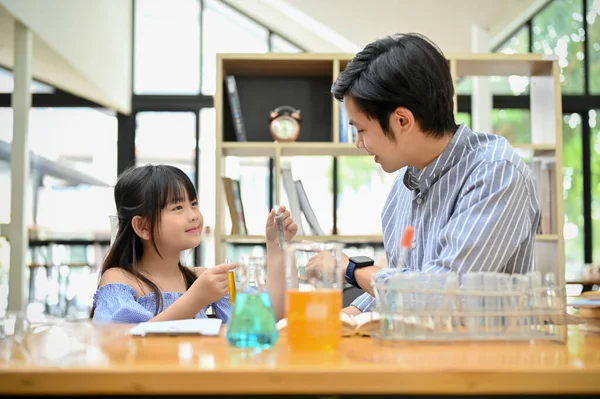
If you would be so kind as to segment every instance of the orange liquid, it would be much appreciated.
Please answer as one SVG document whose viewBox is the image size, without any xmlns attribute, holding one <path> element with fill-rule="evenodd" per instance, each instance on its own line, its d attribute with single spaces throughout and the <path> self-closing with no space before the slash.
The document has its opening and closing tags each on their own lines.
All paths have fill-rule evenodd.
<svg viewBox="0 0 600 399">
<path fill-rule="evenodd" d="M 337 349 L 341 339 L 341 328 L 340 313 L 342 305 L 342 294 L 340 290 L 323 290 L 308 292 L 301 292 L 297 290 L 287 290 L 288 313 L 287 318 L 287 338 L 289 347 L 294 350 L 329 351 Z"/>
<path fill-rule="evenodd" d="M 229 291 L 230 303 L 233 304 L 235 303 L 236 291 L 236 287 L 235 276 L 233 271 L 229 271 L 228 274 L 228 287 Z"/>
</svg>

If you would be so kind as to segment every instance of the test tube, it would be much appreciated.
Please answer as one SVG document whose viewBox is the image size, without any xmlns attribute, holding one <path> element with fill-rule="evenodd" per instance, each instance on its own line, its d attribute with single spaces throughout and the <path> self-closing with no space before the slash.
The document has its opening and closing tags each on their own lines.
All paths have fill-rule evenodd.
<svg viewBox="0 0 600 399">
<path fill-rule="evenodd" d="M 231 304 L 235 304 L 236 288 L 235 275 L 233 270 L 228 271 L 228 286 L 230 302 Z M 225 264 L 233 263 L 230 259 L 225 259 Z"/>
<path fill-rule="evenodd" d="M 283 214 L 279 212 L 280 206 L 276 206 L 274 207 L 275 213 L 275 221 L 277 230 L 278 244 L 280 248 L 283 248 L 284 242 L 285 241 L 283 223 Z"/>
</svg>

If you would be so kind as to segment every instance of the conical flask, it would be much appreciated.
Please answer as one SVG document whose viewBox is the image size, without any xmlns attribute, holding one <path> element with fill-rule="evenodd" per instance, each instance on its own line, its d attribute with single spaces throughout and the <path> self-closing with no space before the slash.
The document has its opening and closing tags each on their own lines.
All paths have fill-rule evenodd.
<svg viewBox="0 0 600 399">
<path fill-rule="evenodd" d="M 270 296 L 266 289 L 266 269 L 264 257 L 250 256 L 243 256 L 235 269 L 236 278 L 239 282 L 234 301 L 234 307 L 226 335 L 226 339 L 230 345 L 241 348 L 268 348 L 274 346 L 278 340 L 279 334 L 277 330 L 275 317 Z"/>
</svg>

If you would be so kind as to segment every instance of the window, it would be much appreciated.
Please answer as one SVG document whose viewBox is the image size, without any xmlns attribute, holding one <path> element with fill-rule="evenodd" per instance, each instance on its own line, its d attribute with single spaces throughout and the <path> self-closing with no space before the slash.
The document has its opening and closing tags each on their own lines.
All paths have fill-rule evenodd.
<svg viewBox="0 0 600 399">
<path fill-rule="evenodd" d="M 529 85 L 529 77 L 525 76 L 493 76 L 490 78 L 490 82 L 492 93 L 500 95 L 518 95 L 528 93 Z M 529 53 L 529 30 L 527 27 L 523 27 L 512 37 L 499 48 L 497 52 L 506 54 Z"/>
<path fill-rule="evenodd" d="M 216 143 L 215 139 L 216 133 L 216 116 L 214 108 L 205 108 L 200 110 L 199 119 L 200 128 L 199 147 L 200 152 L 198 169 L 199 177 L 198 189 L 199 193 L 199 207 L 204 219 L 204 226 L 209 228 L 207 233 L 204 234 L 200 245 L 201 251 L 201 256 L 197 259 L 198 265 L 213 265 L 223 262 L 222 258 L 216 261 L 214 255 L 214 236 L 210 233 L 215 225 L 215 179 Z"/>
<path fill-rule="evenodd" d="M 523 76 L 490 76 L 490 88 L 493 94 L 500 95 L 518 95 L 527 93 L 529 88 L 529 77 Z M 501 45 L 497 52 L 506 54 L 529 53 L 529 31 L 527 27 L 523 27 L 514 35 Z M 457 94 L 462 95 L 470 95 L 472 92 L 472 77 L 463 77 L 457 85 Z"/>
<path fill-rule="evenodd" d="M 564 94 L 583 94 L 584 90 L 584 55 L 583 46 L 585 33 L 583 27 L 583 5 L 582 0 L 562 0 L 553 1 L 532 19 L 533 45 L 533 53 L 554 54 L 558 56 L 561 69 L 562 90 Z"/>
<path fill-rule="evenodd" d="M 14 88 L 14 81 L 13 74 L 11 71 L 1 68 L 0 69 L 0 93 L 12 93 Z M 50 86 L 46 85 L 35 80 L 33 80 L 30 89 L 32 93 L 54 93 L 54 88 Z"/>
<path fill-rule="evenodd" d="M 376 235 L 382 233 L 381 218 L 381 212 L 397 173 L 385 173 L 378 164 L 374 162 L 373 157 L 367 156 L 339 156 L 338 161 L 338 194 L 336 207 L 338 234 L 349 235 Z"/>
<path fill-rule="evenodd" d="M 455 121 L 457 125 L 458 124 L 465 123 L 467 126 L 472 127 L 471 124 L 471 114 L 466 112 L 458 112 L 455 117 Z"/>
<path fill-rule="evenodd" d="M 136 117 L 136 125 L 137 125 L 135 142 L 136 148 L 136 165 L 155 164 L 168 164 L 182 169 L 195 184 L 195 166 L 196 118 L 195 112 L 139 112 Z"/>
<path fill-rule="evenodd" d="M 199 0 L 178 0 L 175 7 L 172 3 L 159 0 L 136 0 L 134 45 L 134 93 L 139 94 L 199 94 L 200 88 L 200 6 Z"/>
<path fill-rule="evenodd" d="M 587 34 L 588 51 L 589 59 L 587 64 L 589 76 L 589 90 L 591 94 L 600 94 L 600 17 L 600 1 L 596 0 L 588 0 L 587 5 L 588 5 L 587 16 L 587 24 L 588 29 Z"/>
<path fill-rule="evenodd" d="M 73 233 L 95 231 L 109 231 L 108 215 L 115 213 L 112 186 L 117 178 L 117 119 L 112 113 L 89 108 L 33 108 L 30 112 L 30 154 L 32 165 L 27 200 L 28 225 L 35 225 L 43 229 Z M 0 198 L 0 222 L 10 221 L 10 166 L 5 159 L 0 161 L 0 190 L 3 194 Z M 3 107 L 0 111 L 0 145 L 12 143 L 12 109 Z"/>
<path fill-rule="evenodd" d="M 581 134 L 582 134 L 581 117 L 579 114 L 563 115 L 563 157 L 564 179 L 563 183 L 565 216 L 564 231 L 566 262 L 567 270 L 579 269 L 584 262 L 584 237 L 583 233 L 584 225 L 583 205 L 582 158 L 583 156 Z"/>
<path fill-rule="evenodd" d="M 518 109 L 494 109 L 492 115 L 492 125 L 493 133 L 503 136 L 512 144 L 531 144 L 530 114 L 530 110 Z"/>
<path fill-rule="evenodd" d="M 592 221 L 592 238 L 594 243 L 600 242 L 600 110 L 591 110 L 589 113 L 589 121 L 591 130 L 590 145 L 591 184 L 592 213 L 591 217 Z M 593 247 L 592 261 L 596 263 L 600 262 L 600 245 L 595 244 Z"/>
<path fill-rule="evenodd" d="M 271 52 L 278 53 L 297 53 L 302 52 L 302 50 L 287 40 L 276 34 L 271 34 L 270 38 Z"/>
<path fill-rule="evenodd" d="M 228 6 L 216 0 L 204 0 L 202 47 L 202 94 L 211 95 L 215 93 L 216 65 L 216 53 L 268 53 L 268 41 L 269 33 L 267 29 Z"/>
</svg>

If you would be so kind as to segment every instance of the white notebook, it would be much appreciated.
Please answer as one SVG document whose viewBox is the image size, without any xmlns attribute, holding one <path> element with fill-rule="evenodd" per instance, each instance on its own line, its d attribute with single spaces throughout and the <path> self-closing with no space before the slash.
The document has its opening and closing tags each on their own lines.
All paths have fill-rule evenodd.
<svg viewBox="0 0 600 399">
<path fill-rule="evenodd" d="M 144 322 L 137 325 L 128 331 L 130 335 L 143 336 L 151 334 L 178 335 L 190 334 L 194 335 L 213 336 L 219 335 L 222 320 L 215 318 L 207 318 L 205 319 L 190 319 L 173 321 L 151 322 Z"/>
</svg>

